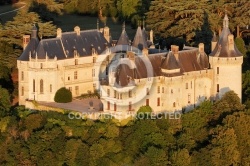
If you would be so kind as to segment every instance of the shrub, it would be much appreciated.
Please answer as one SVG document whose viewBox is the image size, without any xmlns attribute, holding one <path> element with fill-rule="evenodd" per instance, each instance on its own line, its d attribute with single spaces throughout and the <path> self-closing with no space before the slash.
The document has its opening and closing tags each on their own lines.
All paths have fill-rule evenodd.
<svg viewBox="0 0 250 166">
<path fill-rule="evenodd" d="M 151 113 L 152 112 L 152 108 L 149 106 L 141 106 L 138 111 L 137 113 Z"/>
<path fill-rule="evenodd" d="M 62 88 L 60 88 L 56 93 L 54 99 L 55 102 L 60 103 L 67 103 L 72 101 L 72 93 L 69 91 L 71 90 L 69 90 L 64 87 Z"/>
</svg>

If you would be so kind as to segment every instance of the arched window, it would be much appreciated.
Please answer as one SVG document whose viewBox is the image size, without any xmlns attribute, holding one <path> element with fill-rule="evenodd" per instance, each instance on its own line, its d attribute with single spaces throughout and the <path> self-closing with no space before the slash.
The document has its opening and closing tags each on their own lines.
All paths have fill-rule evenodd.
<svg viewBox="0 0 250 166">
<path fill-rule="evenodd" d="M 40 83 L 40 93 L 42 94 L 44 91 L 44 86 L 43 88 L 44 84 L 43 86 L 43 80 L 41 78 Z"/>
<path fill-rule="evenodd" d="M 33 92 L 35 92 L 35 79 L 33 79 Z"/>
<path fill-rule="evenodd" d="M 174 107 L 176 107 L 176 103 L 174 101 L 173 106 Z"/>
</svg>

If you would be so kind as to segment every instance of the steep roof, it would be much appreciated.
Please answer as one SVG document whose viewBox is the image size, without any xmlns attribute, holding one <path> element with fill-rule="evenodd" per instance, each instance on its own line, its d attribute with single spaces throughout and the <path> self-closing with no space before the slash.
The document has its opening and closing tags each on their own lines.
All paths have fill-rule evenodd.
<svg viewBox="0 0 250 166">
<path fill-rule="evenodd" d="M 29 56 L 31 55 L 33 58 L 36 54 L 36 49 L 39 43 L 39 39 L 37 38 L 31 38 L 30 41 L 23 52 L 18 59 L 18 60 L 23 61 L 29 61 Z"/>
<path fill-rule="evenodd" d="M 147 43 L 145 37 L 145 35 L 141 29 L 141 27 L 138 27 L 134 38 L 132 46 L 133 46 L 141 50 L 145 48 L 148 48 Z"/>
<path fill-rule="evenodd" d="M 148 55 L 148 59 L 150 62 L 152 66 L 152 73 L 154 77 L 161 76 L 165 76 L 170 77 L 179 76 L 186 72 L 197 71 L 207 69 L 209 66 L 208 57 L 205 52 L 201 52 L 196 48 L 191 48 L 193 49 L 179 51 L 175 54 L 171 51 L 167 53 L 160 53 Z M 144 57 L 139 56 L 135 56 L 134 62 L 135 64 L 135 69 L 131 69 L 127 64 L 121 64 L 117 67 L 116 78 L 116 82 L 122 86 L 127 86 L 130 80 L 128 79 L 136 79 L 147 78 L 148 76 L 148 70 L 143 60 Z M 180 71 L 175 73 L 168 73 L 162 72 L 162 69 L 171 70 L 180 69 Z"/>
<path fill-rule="evenodd" d="M 120 37 L 119 38 L 118 42 L 117 40 L 117 45 L 129 45 L 129 38 L 124 28 L 123 30 Z"/>
<path fill-rule="evenodd" d="M 75 57 L 74 56 L 74 51 L 78 51 L 76 52 L 81 56 L 87 56 L 92 55 L 92 49 L 94 48 L 97 53 L 97 54 L 101 54 L 106 48 L 110 46 L 106 39 L 104 37 L 102 33 L 97 30 L 90 30 L 80 31 L 80 32 L 79 36 L 76 32 L 68 32 L 62 33 L 61 37 L 54 38 L 50 39 L 44 39 L 40 41 L 39 41 L 37 37 L 35 39 L 33 32 L 37 30 L 33 28 L 32 31 L 32 37 L 29 43 L 24 51 L 18 59 L 18 60 L 27 61 L 29 60 L 29 56 L 30 54 L 33 59 L 37 56 L 38 59 L 45 59 L 47 54 L 48 59 L 49 58 L 53 58 L 56 56 L 58 60 Z"/>
<path fill-rule="evenodd" d="M 172 70 L 174 69 L 178 69 L 180 68 L 178 63 L 172 51 L 170 51 L 167 56 L 163 62 L 161 66 L 162 69 Z"/>
<path fill-rule="evenodd" d="M 223 22 L 223 29 L 218 41 L 215 48 L 210 55 L 210 56 L 219 57 L 234 57 L 243 56 L 237 48 L 234 42 L 233 49 L 229 49 L 229 45 L 228 36 L 232 34 L 231 33 L 229 29 L 229 20 L 227 15 L 225 15 Z"/>
</svg>

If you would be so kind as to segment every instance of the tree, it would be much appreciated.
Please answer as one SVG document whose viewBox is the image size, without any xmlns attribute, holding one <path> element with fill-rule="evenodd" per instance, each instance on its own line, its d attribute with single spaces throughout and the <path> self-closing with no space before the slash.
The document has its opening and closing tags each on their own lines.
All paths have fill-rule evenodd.
<svg viewBox="0 0 250 166">
<path fill-rule="evenodd" d="M 0 86 L 0 95 L 1 93 L 0 98 L 0 117 L 4 117 L 10 110 L 11 104 L 10 100 L 10 96 L 7 90 L 3 88 Z"/>
<path fill-rule="evenodd" d="M 22 38 L 24 34 L 30 34 L 31 32 L 31 30 L 34 24 L 38 24 L 39 31 L 38 34 L 41 37 L 39 38 L 46 37 L 50 37 L 55 35 L 56 33 L 56 27 L 51 23 L 53 22 L 47 22 L 43 23 L 40 19 L 38 14 L 33 12 L 28 12 L 20 10 L 17 14 L 13 19 L 15 19 L 13 21 L 9 21 L 4 25 L 4 29 L 1 31 L 0 32 L 1 41 L 4 41 L 8 43 L 8 44 L 15 45 L 22 47 Z"/>
<path fill-rule="evenodd" d="M 243 39 L 239 37 L 238 37 L 236 38 L 235 39 L 235 43 L 238 49 L 243 55 L 244 58 L 246 58 L 246 54 L 247 50 L 245 47 L 245 44 Z"/>
<path fill-rule="evenodd" d="M 64 87 L 62 88 L 61 88 L 58 90 L 57 91 L 54 98 L 54 101 L 60 103 L 67 103 L 72 101 L 72 95 L 71 91 L 67 89 Z"/>
</svg>

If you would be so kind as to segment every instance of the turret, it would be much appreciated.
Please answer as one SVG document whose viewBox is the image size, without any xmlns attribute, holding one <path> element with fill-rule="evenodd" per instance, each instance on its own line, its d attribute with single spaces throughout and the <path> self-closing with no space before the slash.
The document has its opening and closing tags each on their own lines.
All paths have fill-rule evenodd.
<svg viewBox="0 0 250 166">
<path fill-rule="evenodd" d="M 212 92 L 213 90 L 214 99 L 219 99 L 227 92 L 231 90 L 233 90 L 239 96 L 240 100 L 242 96 L 241 92 L 242 90 L 241 85 L 242 87 L 242 70 L 243 56 L 237 48 L 234 42 L 234 38 L 233 34 L 231 34 L 229 27 L 229 20 L 227 15 L 225 15 L 223 22 L 223 29 L 214 49 L 213 48 L 213 44 L 212 47 L 213 50 L 209 56 L 209 60 L 210 66 L 213 70 L 213 87 Z M 211 41 L 214 42 L 215 45 L 215 41 Z"/>
</svg>

